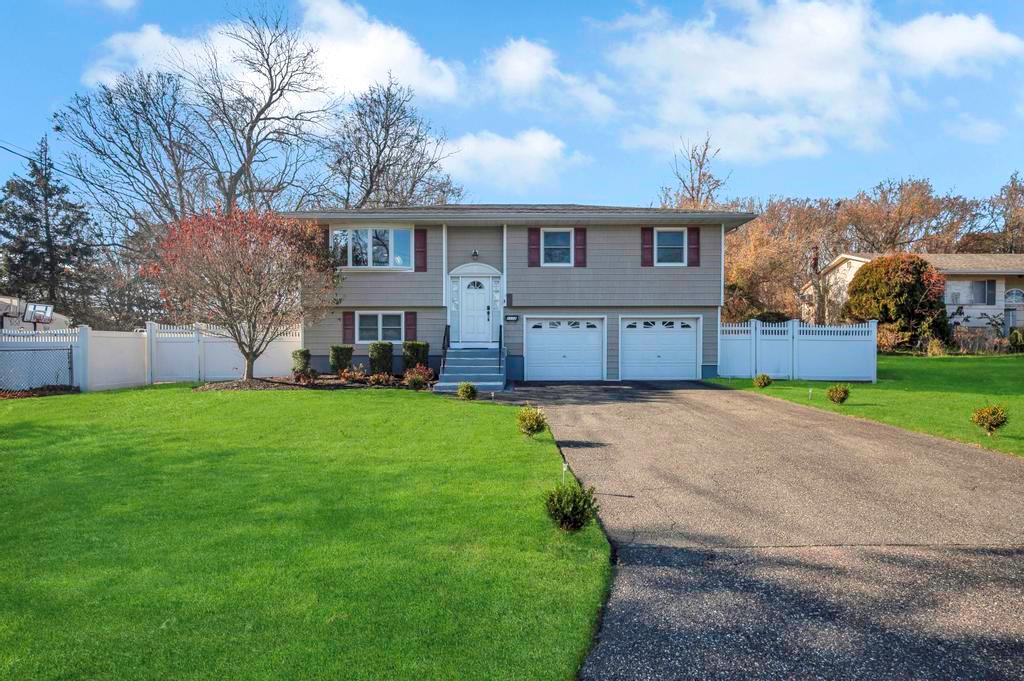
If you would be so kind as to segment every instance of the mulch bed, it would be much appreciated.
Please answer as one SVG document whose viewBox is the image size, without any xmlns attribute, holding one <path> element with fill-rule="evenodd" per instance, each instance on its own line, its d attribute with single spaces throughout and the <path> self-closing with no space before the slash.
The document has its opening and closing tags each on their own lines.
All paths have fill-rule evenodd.
<svg viewBox="0 0 1024 681">
<path fill-rule="evenodd" d="M 315 383 L 309 384 L 298 383 L 287 377 L 278 377 L 255 379 L 249 381 L 237 380 L 207 383 L 193 388 L 195 392 L 216 391 L 255 390 L 328 390 L 374 388 L 400 388 L 405 389 L 399 382 L 389 386 L 377 386 L 341 381 L 338 377 L 331 375 L 322 375 Z"/>
<path fill-rule="evenodd" d="M 79 388 L 59 385 L 43 386 L 35 389 L 11 391 L 0 390 L 0 400 L 9 399 L 15 399 L 50 396 L 57 395 L 72 394 L 80 392 Z"/>
</svg>

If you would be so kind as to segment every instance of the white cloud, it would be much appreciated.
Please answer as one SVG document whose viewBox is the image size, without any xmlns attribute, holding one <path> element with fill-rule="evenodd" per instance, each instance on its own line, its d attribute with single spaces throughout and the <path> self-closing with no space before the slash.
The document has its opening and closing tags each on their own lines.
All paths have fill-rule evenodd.
<svg viewBox="0 0 1024 681">
<path fill-rule="evenodd" d="M 895 54 L 899 68 L 921 75 L 939 74 L 955 76 L 971 73 L 982 73 L 990 66 L 1024 54 L 1024 41 L 1015 35 L 999 30 L 990 17 L 980 14 L 971 17 L 961 14 L 947 15 L 927 14 L 900 25 L 888 25 L 882 28 L 879 38 L 882 48 Z"/>
<path fill-rule="evenodd" d="M 449 101 L 455 99 L 459 91 L 459 65 L 431 56 L 405 31 L 370 17 L 362 7 L 339 0 L 302 0 L 301 27 L 307 39 L 318 48 L 324 78 L 328 86 L 340 92 L 359 92 L 374 82 L 385 80 L 389 71 L 402 83 L 413 87 L 420 97 Z M 176 51 L 186 55 L 199 49 L 202 38 L 210 39 L 226 55 L 231 49 L 220 34 L 227 24 L 214 25 L 204 35 L 183 37 L 168 35 L 157 25 L 147 24 L 136 31 L 114 34 L 103 43 L 104 54 L 85 70 L 83 81 L 90 85 L 112 81 L 120 73 L 136 67 L 152 68 L 164 65 Z"/>
<path fill-rule="evenodd" d="M 101 0 L 102 4 L 108 8 L 117 11 L 126 11 L 134 8 L 137 4 L 137 0 Z"/>
<path fill-rule="evenodd" d="M 501 96 L 511 105 L 539 107 L 550 107 L 554 104 L 568 104 L 581 107 L 594 117 L 605 118 L 615 111 L 615 104 L 596 83 L 578 76 L 560 71 L 556 66 L 556 54 L 546 46 L 521 38 L 508 40 L 505 45 L 488 55 L 484 68 L 485 78 L 494 85 Z"/>
<path fill-rule="evenodd" d="M 957 118 L 947 123 L 945 127 L 948 133 L 966 141 L 981 144 L 992 144 L 1000 140 L 1006 132 L 1004 126 L 992 120 L 978 117 L 967 113 L 961 113 Z"/>
<path fill-rule="evenodd" d="M 553 183 L 562 172 L 573 166 L 586 162 L 587 158 L 578 152 L 570 152 L 564 141 L 544 130 L 534 128 L 523 131 L 511 138 L 489 131 L 466 134 L 453 141 L 451 146 L 457 151 L 446 162 L 446 168 L 456 179 L 469 184 L 483 184 L 520 194 L 528 189 Z"/>
<path fill-rule="evenodd" d="M 722 158 L 749 161 L 821 155 L 836 143 L 870 149 L 882 145 L 884 127 L 903 107 L 921 109 L 928 107 L 913 87 L 913 79 L 936 73 L 951 76 L 974 73 L 986 66 L 1024 53 L 1018 37 L 999 31 L 988 16 L 926 15 L 902 25 L 884 23 L 868 0 L 829 1 L 825 0 L 719 0 L 718 6 L 726 5 L 735 21 L 726 25 L 713 11 L 690 21 L 676 22 L 659 11 L 625 16 L 612 26 L 624 36 L 610 47 L 608 58 L 637 104 L 636 121 L 622 136 L 625 146 L 648 146 L 662 151 L 678 146 L 679 136 L 698 140 L 709 130 L 722 147 Z"/>
</svg>

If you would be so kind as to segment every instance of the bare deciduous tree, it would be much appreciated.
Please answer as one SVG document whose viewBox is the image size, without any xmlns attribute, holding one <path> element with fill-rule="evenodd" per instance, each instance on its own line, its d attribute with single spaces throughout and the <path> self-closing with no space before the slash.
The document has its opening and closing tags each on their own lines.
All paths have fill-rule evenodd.
<svg viewBox="0 0 1024 681">
<path fill-rule="evenodd" d="M 414 90 L 400 84 L 389 75 L 387 82 L 374 84 L 365 92 L 357 96 L 344 114 L 340 125 L 327 144 L 335 177 L 335 200 L 346 208 L 355 208 L 410 205 L 431 205 L 458 202 L 463 196 L 463 189 L 444 171 L 443 163 L 450 155 L 447 149 L 447 140 L 443 132 L 435 132 L 414 107 Z"/>
<path fill-rule="evenodd" d="M 1015 253 L 1024 253 L 1024 182 L 1016 171 L 995 196 L 988 202 L 989 230 L 986 234 L 991 236 L 991 246 L 986 250 L 990 252 Z"/>
<path fill-rule="evenodd" d="M 707 133 L 702 143 L 691 143 L 682 139 L 682 146 L 673 157 L 673 174 L 676 180 L 676 187 L 661 187 L 660 198 L 662 207 L 675 208 L 696 209 L 700 210 L 713 208 L 718 205 L 718 195 L 728 180 L 728 176 L 724 177 L 717 176 L 712 167 L 714 161 L 720 152 L 720 148 L 712 148 L 711 134 Z"/>
<path fill-rule="evenodd" d="M 232 49 L 226 57 L 208 41 L 196 59 L 179 54 L 163 71 L 122 74 L 112 85 L 102 85 L 92 94 L 76 95 L 70 104 L 55 115 L 55 127 L 71 144 L 68 166 L 92 204 L 102 212 L 115 233 L 114 239 L 151 225 L 165 225 L 208 210 L 296 208 L 323 187 L 317 133 L 327 123 L 336 105 L 320 80 L 315 51 L 280 14 L 253 14 L 231 23 L 221 35 Z"/>
</svg>

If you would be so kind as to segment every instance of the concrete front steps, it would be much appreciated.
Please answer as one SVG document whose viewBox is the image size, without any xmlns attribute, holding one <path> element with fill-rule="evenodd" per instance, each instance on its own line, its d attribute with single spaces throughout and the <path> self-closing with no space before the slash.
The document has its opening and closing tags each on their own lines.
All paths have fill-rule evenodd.
<svg viewBox="0 0 1024 681">
<path fill-rule="evenodd" d="M 506 380 L 505 365 L 499 361 L 499 349 L 448 349 L 446 361 L 438 380 L 434 387 L 434 392 L 455 392 L 459 384 L 467 381 L 473 383 L 480 392 L 505 390 Z"/>
</svg>

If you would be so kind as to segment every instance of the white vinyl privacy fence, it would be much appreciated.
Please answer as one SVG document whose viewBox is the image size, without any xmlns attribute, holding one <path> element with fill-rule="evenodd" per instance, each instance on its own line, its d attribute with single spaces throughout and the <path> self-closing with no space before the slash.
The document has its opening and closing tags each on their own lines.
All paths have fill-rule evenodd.
<svg viewBox="0 0 1024 681">
<path fill-rule="evenodd" d="M 877 321 L 848 325 L 808 325 L 796 320 L 778 323 L 764 323 L 753 320 L 745 323 L 721 325 L 720 332 L 718 372 L 720 376 L 750 378 L 762 373 L 780 379 L 877 381 L 876 346 Z"/>
<path fill-rule="evenodd" d="M 68 329 L 36 332 L 0 331 L 0 390 L 23 390 L 51 385 L 72 385 L 84 391 L 92 391 L 137 386 L 160 382 L 193 382 L 239 378 L 243 374 L 244 362 L 233 341 L 216 335 L 211 327 L 201 325 L 187 326 L 168 326 L 148 323 L 145 329 L 134 332 L 97 331 L 85 326 Z M 272 343 L 255 364 L 255 375 L 263 377 L 288 375 L 291 369 L 291 352 L 301 346 L 301 332 L 296 328 Z"/>
</svg>

